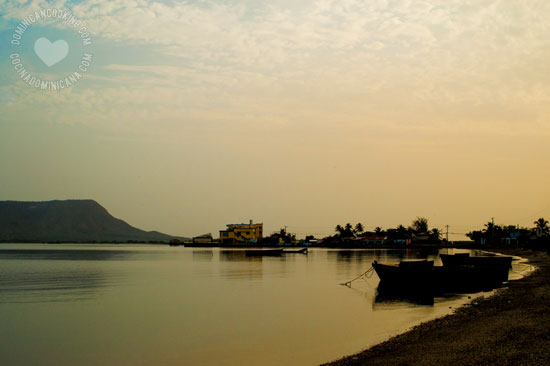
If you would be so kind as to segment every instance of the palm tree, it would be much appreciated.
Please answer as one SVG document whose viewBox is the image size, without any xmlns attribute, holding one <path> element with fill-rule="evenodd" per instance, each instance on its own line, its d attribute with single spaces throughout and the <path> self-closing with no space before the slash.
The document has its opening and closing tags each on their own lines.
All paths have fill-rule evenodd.
<svg viewBox="0 0 550 366">
<path fill-rule="evenodd" d="M 380 227 L 376 227 L 375 229 L 375 233 L 376 235 L 380 235 L 382 232 L 382 228 Z"/>
<path fill-rule="evenodd" d="M 341 232 L 341 237 L 347 238 L 350 237 L 355 237 L 353 227 L 351 223 L 347 223 L 344 227 L 342 233 Z"/>
<path fill-rule="evenodd" d="M 435 228 L 433 228 L 430 233 L 430 236 L 432 240 L 434 240 L 439 241 L 441 238 L 441 233 L 439 229 Z"/>
<path fill-rule="evenodd" d="M 364 227 L 363 224 L 359 223 L 357 223 L 355 227 L 355 231 L 358 233 L 362 233 L 364 231 Z"/>
<path fill-rule="evenodd" d="M 344 229 L 341 225 L 338 224 L 335 228 L 335 231 L 339 233 L 341 235 L 343 233 Z"/>
<path fill-rule="evenodd" d="M 543 237 L 545 237 L 550 235 L 550 231 L 549 222 L 543 218 L 540 218 L 533 223 L 536 225 L 537 234 Z"/>
<path fill-rule="evenodd" d="M 428 219 L 427 219 L 423 217 L 417 217 L 412 223 L 412 227 L 415 232 L 418 233 L 424 233 L 428 232 Z"/>
</svg>

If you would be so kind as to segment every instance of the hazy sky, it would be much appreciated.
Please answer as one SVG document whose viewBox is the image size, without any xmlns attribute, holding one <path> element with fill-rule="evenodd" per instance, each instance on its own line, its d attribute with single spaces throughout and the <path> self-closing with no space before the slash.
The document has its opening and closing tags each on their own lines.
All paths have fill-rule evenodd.
<svg viewBox="0 0 550 366">
<path fill-rule="evenodd" d="M 117 0 L 67 1 L 0 1 L 0 199 L 22 200 L 93 198 L 113 214 L 140 228 L 182 235 L 215 233 L 227 223 L 255 220 L 264 222 L 267 233 L 285 225 L 298 234 L 330 234 L 336 224 L 361 221 L 370 229 L 408 223 L 417 216 L 428 216 L 431 226 L 451 225 L 451 231 L 460 233 L 485 224 L 493 215 L 497 223 L 529 225 L 540 216 L 550 217 L 550 1 L 445 0 L 437 1 L 362 0 L 130 1 Z M 92 65 L 79 82 L 59 92 L 31 88 L 17 75 L 9 55 L 18 52 L 27 70 L 51 81 L 74 70 L 86 48 L 93 52 Z M 92 45 L 80 47 L 77 30 L 63 22 L 37 21 L 26 30 L 19 46 L 10 43 L 19 21 L 40 8 L 69 9 L 91 33 Z M 40 61 L 32 46 L 39 37 L 67 41 L 71 49 L 66 58 L 50 68 Z"/>
</svg>

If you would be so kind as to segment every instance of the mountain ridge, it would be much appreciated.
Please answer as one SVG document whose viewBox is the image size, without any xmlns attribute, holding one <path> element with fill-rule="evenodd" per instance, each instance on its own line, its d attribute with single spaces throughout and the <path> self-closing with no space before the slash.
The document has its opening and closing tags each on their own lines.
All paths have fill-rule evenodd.
<svg viewBox="0 0 550 366">
<path fill-rule="evenodd" d="M 91 199 L 73 199 L 69 200 L 33 201 L 0 201 L 0 241 L 5 242 L 11 241 L 18 242 L 127 242 L 169 242 L 172 238 L 185 239 L 185 238 L 168 235 L 157 231 L 145 231 L 130 225 L 124 221 L 113 216 L 99 203 Z"/>
</svg>

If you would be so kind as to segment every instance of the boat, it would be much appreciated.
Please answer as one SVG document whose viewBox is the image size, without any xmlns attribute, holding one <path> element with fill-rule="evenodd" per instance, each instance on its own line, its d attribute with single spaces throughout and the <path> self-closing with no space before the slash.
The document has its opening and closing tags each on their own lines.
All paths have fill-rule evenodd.
<svg viewBox="0 0 550 366">
<path fill-rule="evenodd" d="M 420 260 L 418 261 L 402 261 L 398 264 L 382 264 L 374 261 L 372 265 L 381 281 L 379 282 L 389 285 L 400 287 L 425 287 L 430 286 L 433 280 L 432 272 L 433 274 L 434 261 Z"/>
<path fill-rule="evenodd" d="M 372 264 L 380 280 L 380 287 L 387 293 L 396 292 L 400 295 L 410 296 L 412 294 L 424 298 L 426 294 L 463 293 L 470 293 L 491 290 L 500 286 L 503 282 L 508 280 L 508 267 L 503 267 L 472 265 L 454 265 L 434 266 L 433 261 L 421 260 L 423 261 L 403 261 L 398 264 L 381 264 L 376 261 Z"/>
<path fill-rule="evenodd" d="M 442 261 L 443 265 L 448 265 L 452 266 L 461 265 L 465 265 L 470 255 L 469 253 L 457 253 L 455 254 L 441 254 L 439 255 Z"/>
<path fill-rule="evenodd" d="M 251 249 L 249 250 L 245 250 L 245 255 L 248 256 L 279 256 L 283 253 L 283 249 Z"/>
<path fill-rule="evenodd" d="M 475 266 L 492 267 L 500 267 L 511 268 L 513 257 L 507 256 L 470 256 L 469 253 L 458 253 L 456 254 L 440 254 L 440 257 L 444 266 L 471 265 Z"/>
<path fill-rule="evenodd" d="M 308 252 L 308 248 L 300 248 L 302 249 L 294 250 L 283 250 L 283 254 L 307 254 Z"/>
<path fill-rule="evenodd" d="M 461 253 L 459 254 L 441 254 L 440 257 L 444 267 L 450 268 L 455 267 L 474 267 L 474 269 L 470 269 L 469 272 L 477 272 L 480 281 L 491 281 L 495 280 L 502 282 L 508 281 L 509 277 L 509 272 L 513 258 L 509 256 L 471 256 L 467 253 Z"/>
</svg>

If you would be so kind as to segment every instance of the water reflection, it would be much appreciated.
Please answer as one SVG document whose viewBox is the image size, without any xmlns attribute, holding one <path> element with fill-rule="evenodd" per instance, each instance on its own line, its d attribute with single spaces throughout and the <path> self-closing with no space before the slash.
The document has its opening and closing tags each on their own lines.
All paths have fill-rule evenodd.
<svg viewBox="0 0 550 366">
<path fill-rule="evenodd" d="M 246 256 L 246 252 L 243 250 L 220 250 L 219 253 L 219 260 L 222 261 L 244 262 L 249 261 L 261 261 L 263 257 L 259 256 Z"/>
<path fill-rule="evenodd" d="M 311 249 L 308 255 L 284 255 L 280 257 L 247 257 L 244 250 L 233 250 L 136 246 L 16 246 L 10 245 L 15 251 L 0 250 L 0 334 L 6 335 L 0 343 L 0 365 L 39 365 L 73 366 L 142 364 L 223 366 L 258 365 L 315 365 L 349 354 L 427 319 L 447 314 L 455 302 L 442 302 L 438 296 L 432 306 L 415 306 L 377 290 L 377 275 L 353 283 L 352 289 L 338 285 L 366 271 L 375 259 L 396 263 L 402 258 L 416 254 L 412 251 L 346 250 Z M 60 343 L 58 334 L 71 334 Z M 43 304 L 52 301 L 64 302 Z"/>
<path fill-rule="evenodd" d="M 375 297 L 374 302 L 383 304 L 399 302 L 405 302 L 418 305 L 434 305 L 434 296 L 433 292 L 429 291 L 413 290 L 408 291 L 405 289 L 397 289 L 391 286 L 386 286 L 381 283 L 377 288 Z"/>
<path fill-rule="evenodd" d="M 50 269 L 42 271 L 20 271 L 13 273 L 2 273 L 0 280 L 0 303 L 50 302 L 67 301 L 76 301 L 89 299 L 93 297 L 97 290 L 108 285 L 110 282 L 106 276 L 100 271 L 88 269 L 89 270 L 79 270 L 71 269 L 55 271 Z"/>
<path fill-rule="evenodd" d="M 212 261 L 213 259 L 213 255 L 214 255 L 212 250 L 193 250 L 192 254 L 193 260 L 194 261 Z"/>
<path fill-rule="evenodd" d="M 34 249 L 30 250 L 26 249 L 0 249 L 0 260 L 55 260 L 78 261 L 94 261 L 117 260 L 126 260 L 140 252 L 135 252 L 120 250 L 100 250 L 78 249 Z"/>
<path fill-rule="evenodd" d="M 116 260 L 121 261 L 134 257 L 135 252 L 119 250 L 63 249 L 0 249 L 0 303 L 79 301 L 93 298 L 98 290 L 112 284 L 115 280 L 115 276 L 101 269 L 102 262 Z M 84 264 L 84 260 L 92 262 Z"/>
<path fill-rule="evenodd" d="M 234 280 L 251 279 L 261 279 L 263 276 L 263 256 L 247 256 L 245 250 L 222 250 L 219 252 L 220 268 L 220 276 L 224 279 Z"/>
<path fill-rule="evenodd" d="M 417 259 L 422 258 L 427 258 L 431 256 L 438 256 L 438 249 L 433 249 L 429 248 L 427 249 L 362 249 L 332 250 L 327 252 L 328 260 L 336 259 L 337 262 L 348 263 L 369 263 L 374 260 L 383 261 L 389 263 L 399 262 L 401 260 L 409 258 L 413 258 Z"/>
</svg>

